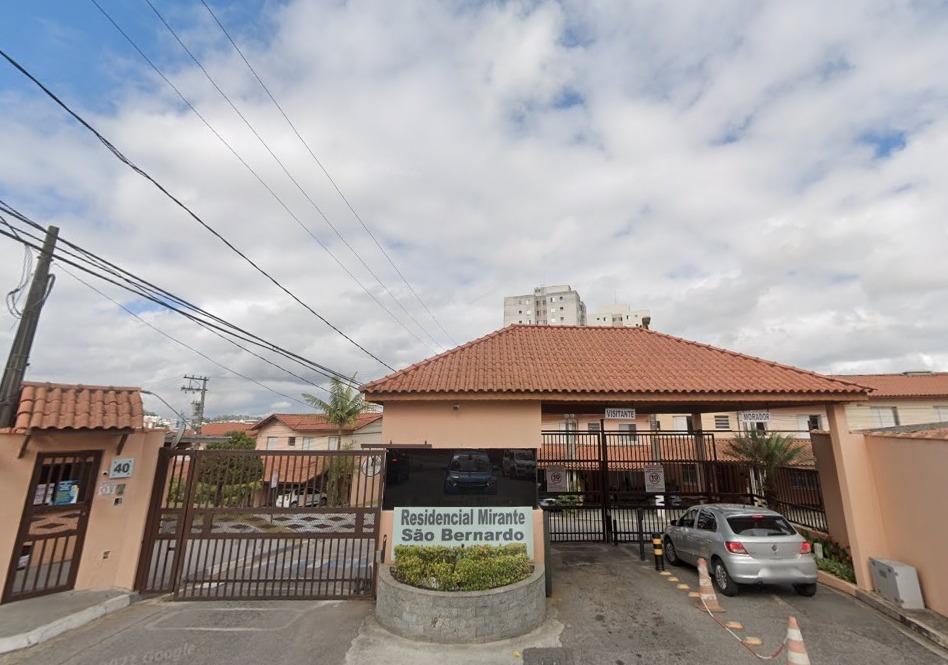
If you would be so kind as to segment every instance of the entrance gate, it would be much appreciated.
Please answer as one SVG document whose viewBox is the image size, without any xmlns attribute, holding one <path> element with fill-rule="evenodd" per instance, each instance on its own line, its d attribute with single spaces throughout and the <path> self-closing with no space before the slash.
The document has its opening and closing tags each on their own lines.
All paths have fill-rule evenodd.
<svg viewBox="0 0 948 665">
<path fill-rule="evenodd" d="M 2 603 L 73 589 L 81 555 L 96 479 L 101 459 L 100 450 L 71 453 L 39 453 L 28 490 L 2 597 Z"/>
<path fill-rule="evenodd" d="M 374 596 L 375 566 L 385 462 L 384 451 L 309 451 L 161 450 L 136 587 L 141 592 L 173 592 L 175 599 L 330 599 Z"/>
<path fill-rule="evenodd" d="M 538 459 L 540 470 L 558 469 L 566 481 L 566 489 L 551 490 L 542 483 L 541 500 L 551 507 L 549 523 L 551 542 L 648 542 L 651 533 L 660 531 L 694 504 L 712 502 L 761 504 L 764 499 L 754 467 L 746 462 L 719 459 L 713 433 L 607 431 L 601 428 L 594 432 L 558 431 L 542 432 L 543 442 Z M 787 494 L 789 502 L 779 501 L 777 508 L 790 519 L 806 527 L 825 530 L 825 518 L 816 480 L 816 492 Z M 646 467 L 661 467 L 665 492 L 646 492 Z M 803 473 L 816 475 L 816 469 L 803 469 Z"/>
</svg>

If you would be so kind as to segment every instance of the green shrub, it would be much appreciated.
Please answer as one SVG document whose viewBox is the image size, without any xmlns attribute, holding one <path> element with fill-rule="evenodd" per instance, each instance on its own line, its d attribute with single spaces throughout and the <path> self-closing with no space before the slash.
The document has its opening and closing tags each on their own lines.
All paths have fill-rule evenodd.
<svg viewBox="0 0 948 665">
<path fill-rule="evenodd" d="M 853 566 L 848 564 L 827 558 L 815 560 L 819 569 L 847 581 L 854 584 L 856 581 Z"/>
<path fill-rule="evenodd" d="M 471 591 L 491 589 L 511 584 L 526 578 L 532 572 L 532 565 L 527 557 L 526 545 L 511 544 L 497 547 L 487 546 L 458 547 L 454 548 L 435 546 L 396 546 L 395 551 L 396 558 L 391 570 L 393 577 L 402 583 L 422 588 L 445 591 Z"/>
</svg>

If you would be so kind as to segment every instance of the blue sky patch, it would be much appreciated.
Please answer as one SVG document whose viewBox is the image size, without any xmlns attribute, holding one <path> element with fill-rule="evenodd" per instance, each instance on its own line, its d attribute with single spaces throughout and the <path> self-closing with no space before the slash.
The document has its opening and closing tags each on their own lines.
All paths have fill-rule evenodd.
<svg viewBox="0 0 948 665">
<path fill-rule="evenodd" d="M 907 132 L 900 130 L 889 129 L 887 130 L 873 131 L 865 133 L 859 137 L 859 143 L 870 146 L 873 148 L 875 158 L 882 159 L 889 157 L 892 153 L 897 152 L 905 148 L 907 141 Z"/>
</svg>

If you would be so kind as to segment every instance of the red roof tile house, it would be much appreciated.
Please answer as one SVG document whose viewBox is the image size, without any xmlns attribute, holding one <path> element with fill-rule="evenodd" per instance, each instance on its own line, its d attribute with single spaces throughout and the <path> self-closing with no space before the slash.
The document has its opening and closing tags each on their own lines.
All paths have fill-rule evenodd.
<svg viewBox="0 0 948 665">
<path fill-rule="evenodd" d="M 130 590 L 133 586 L 158 453 L 164 442 L 164 431 L 144 430 L 141 394 L 138 388 L 23 382 L 13 426 L 0 429 L 0 581 L 5 602 L 63 590 L 118 587 Z"/>
<path fill-rule="evenodd" d="M 382 413 L 365 413 L 359 416 L 353 426 L 342 431 L 341 436 L 337 426 L 329 423 L 325 414 L 272 414 L 252 426 L 248 433 L 256 438 L 258 450 L 337 450 L 349 447 L 358 448 L 365 444 L 381 444 Z"/>
</svg>

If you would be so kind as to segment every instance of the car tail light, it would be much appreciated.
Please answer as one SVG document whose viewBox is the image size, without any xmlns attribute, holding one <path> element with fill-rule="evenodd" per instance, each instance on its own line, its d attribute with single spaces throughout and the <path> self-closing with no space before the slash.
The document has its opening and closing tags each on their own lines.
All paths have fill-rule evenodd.
<svg viewBox="0 0 948 665">
<path fill-rule="evenodd" d="M 745 548 L 741 542 L 733 541 L 726 541 L 725 546 L 728 552 L 735 554 L 748 554 Z"/>
<path fill-rule="evenodd" d="M 800 554 L 807 554 L 811 553 L 812 549 L 811 544 L 807 541 L 801 542 Z"/>
</svg>

